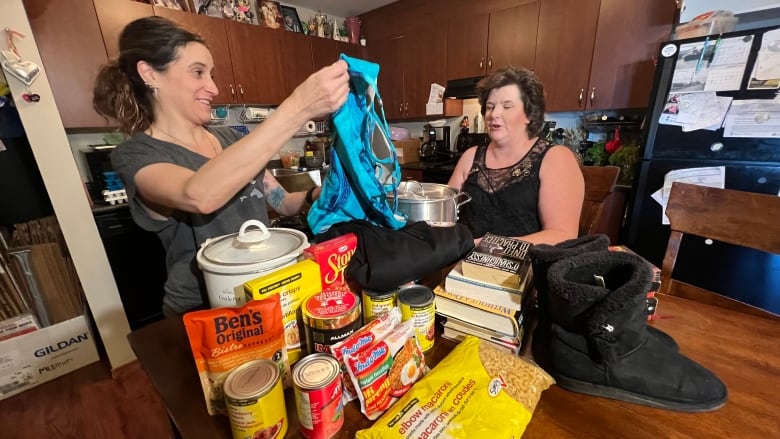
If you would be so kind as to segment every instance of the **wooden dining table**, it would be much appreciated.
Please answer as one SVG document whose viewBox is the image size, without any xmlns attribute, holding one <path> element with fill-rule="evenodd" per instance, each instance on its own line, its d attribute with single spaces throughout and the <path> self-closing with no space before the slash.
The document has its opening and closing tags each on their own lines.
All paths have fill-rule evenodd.
<svg viewBox="0 0 780 439">
<path fill-rule="evenodd" d="M 780 352 L 778 345 L 780 326 L 778 321 L 757 317 L 677 297 L 660 295 L 656 320 L 649 323 L 672 336 L 678 342 L 681 352 L 714 372 L 728 386 L 729 400 L 720 410 L 704 413 L 684 413 L 664 410 L 566 391 L 555 385 L 544 391 L 523 436 L 528 439 L 571 438 L 649 438 L 713 438 L 766 439 L 780 437 Z M 208 415 L 193 357 L 181 318 L 167 318 L 132 332 L 127 338 L 166 406 L 172 423 L 181 439 L 228 439 L 232 438 L 228 417 Z M 344 405 L 344 425 L 336 438 L 353 438 L 356 431 L 370 427 L 373 423 L 360 413 L 358 401 Z M 293 393 L 289 388 L 286 392 L 286 405 L 290 425 L 286 438 L 300 437 Z M 448 354 L 455 344 L 447 339 L 437 339 L 433 348 L 426 357 L 426 362 L 434 365 Z"/>
</svg>

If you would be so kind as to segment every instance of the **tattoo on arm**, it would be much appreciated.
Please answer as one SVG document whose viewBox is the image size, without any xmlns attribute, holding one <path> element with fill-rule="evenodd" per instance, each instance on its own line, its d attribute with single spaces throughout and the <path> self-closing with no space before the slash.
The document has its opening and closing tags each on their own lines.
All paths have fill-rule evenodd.
<svg viewBox="0 0 780 439">
<path fill-rule="evenodd" d="M 275 211 L 280 212 L 281 207 L 285 197 L 285 192 L 281 186 L 276 186 L 267 193 L 267 201 Z"/>
</svg>

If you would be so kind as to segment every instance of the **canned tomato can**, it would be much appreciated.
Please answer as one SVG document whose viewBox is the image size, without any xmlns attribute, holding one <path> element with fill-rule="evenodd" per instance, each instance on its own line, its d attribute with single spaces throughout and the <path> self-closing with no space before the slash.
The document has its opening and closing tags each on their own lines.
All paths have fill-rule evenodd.
<svg viewBox="0 0 780 439">
<path fill-rule="evenodd" d="M 277 363 L 267 359 L 260 359 L 244 363 L 229 373 L 224 383 L 224 390 L 227 410 L 234 439 L 248 439 L 284 437 L 288 428 L 288 422 L 280 371 Z"/>
<path fill-rule="evenodd" d="M 340 430 L 344 421 L 343 413 L 341 371 L 339 363 L 332 355 L 321 353 L 317 353 L 306 356 L 296 364 L 292 372 L 295 398 L 301 434 L 308 439 L 328 439 L 336 435 Z"/>
<path fill-rule="evenodd" d="M 361 306 L 359 296 L 347 289 L 328 289 L 307 298 L 303 303 L 302 310 L 306 340 L 309 352 L 329 352 L 330 346 L 344 339 L 361 327 Z"/>
<path fill-rule="evenodd" d="M 386 292 L 380 292 L 372 290 L 363 290 L 362 295 L 363 317 L 363 323 L 365 324 L 390 312 L 391 309 L 396 306 L 397 289 L 394 289 Z"/>
<path fill-rule="evenodd" d="M 422 285 L 416 285 L 403 288 L 398 292 L 398 301 L 401 312 L 402 321 L 413 320 L 413 324 L 418 342 L 421 348 L 424 352 L 429 350 L 434 346 L 435 326 L 435 315 L 434 294 L 430 288 Z"/>
</svg>

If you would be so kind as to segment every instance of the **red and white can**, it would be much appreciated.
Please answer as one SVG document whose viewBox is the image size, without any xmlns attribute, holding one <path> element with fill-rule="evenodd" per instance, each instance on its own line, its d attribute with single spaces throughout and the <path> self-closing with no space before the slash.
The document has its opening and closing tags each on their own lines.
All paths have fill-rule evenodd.
<svg viewBox="0 0 780 439">
<path fill-rule="evenodd" d="M 340 430 L 344 421 L 342 399 L 342 393 L 341 370 L 338 362 L 332 355 L 321 353 L 315 353 L 305 357 L 296 364 L 292 372 L 295 398 L 301 434 L 308 439 L 329 439 L 335 436 Z"/>
</svg>

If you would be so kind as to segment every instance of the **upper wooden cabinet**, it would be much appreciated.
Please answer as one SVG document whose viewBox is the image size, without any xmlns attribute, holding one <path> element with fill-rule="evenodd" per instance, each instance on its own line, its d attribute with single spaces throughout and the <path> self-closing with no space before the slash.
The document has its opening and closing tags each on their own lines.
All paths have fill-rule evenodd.
<svg viewBox="0 0 780 439">
<path fill-rule="evenodd" d="M 282 100 L 291 94 L 297 86 L 307 79 L 314 71 L 312 51 L 312 43 L 315 38 L 304 35 L 300 33 L 288 32 L 278 32 L 280 37 L 280 41 L 278 57 L 281 67 L 284 80 L 284 89 L 285 93 Z M 281 103 L 280 99 L 277 103 Z"/>
<path fill-rule="evenodd" d="M 647 107 L 654 71 L 653 57 L 657 52 L 659 43 L 669 37 L 676 6 L 673 0 L 650 0 L 642 2 L 628 2 L 617 0 L 544 0 L 541 5 L 536 60 L 536 72 L 545 85 L 548 111 L 568 111 Z"/>
<path fill-rule="evenodd" d="M 417 118 L 426 116 L 426 107 L 432 83 L 446 84 L 446 66 L 431 54 L 444 54 L 446 49 L 446 37 L 444 29 L 439 27 L 422 26 L 405 32 L 403 36 L 399 35 L 375 39 L 368 50 L 368 58 L 379 65 L 378 87 L 382 98 L 385 114 L 388 119 Z"/>
<path fill-rule="evenodd" d="M 232 61 L 228 45 L 227 30 L 227 20 L 160 7 L 154 7 L 155 15 L 167 18 L 189 30 L 200 35 L 206 42 L 211 52 L 215 67 L 214 72 L 214 80 L 217 86 L 219 93 L 211 103 L 216 104 L 231 104 L 237 102 L 237 94 L 234 77 Z"/>
<path fill-rule="evenodd" d="M 503 10 L 466 17 L 461 17 L 450 20 L 447 27 L 447 79 L 455 79 L 480 76 L 492 73 L 499 68 L 509 65 L 533 69 L 535 64 L 539 10 L 539 1 L 532 0 L 524 4 Z"/>
<path fill-rule="evenodd" d="M 361 57 L 360 46 L 353 44 L 322 38 L 312 38 L 311 40 L 314 69 L 316 71 L 333 63 L 339 59 L 339 55 L 343 53 L 349 56 L 358 58 Z"/>
<path fill-rule="evenodd" d="M 281 44 L 282 31 L 267 28 L 250 24 L 228 21 L 227 27 L 229 46 L 232 60 L 236 91 L 236 103 L 278 104 L 282 102 L 286 96 L 286 87 L 284 73 L 281 64 L 282 53 Z"/>
<path fill-rule="evenodd" d="M 101 0 L 94 0 L 94 6 L 100 26 L 102 36 L 109 59 L 114 59 L 118 57 L 119 53 L 119 46 L 118 42 L 121 32 L 127 24 L 137 19 L 154 15 L 154 12 L 151 5 L 133 1 Z"/>
<path fill-rule="evenodd" d="M 31 27 L 63 124 L 65 128 L 104 127 L 108 126 L 108 122 L 93 109 L 92 100 L 95 79 L 100 67 L 108 61 L 96 14 L 91 0 L 73 0 L 65 2 L 54 2 L 47 0 L 24 0 L 24 4 Z"/>
</svg>

